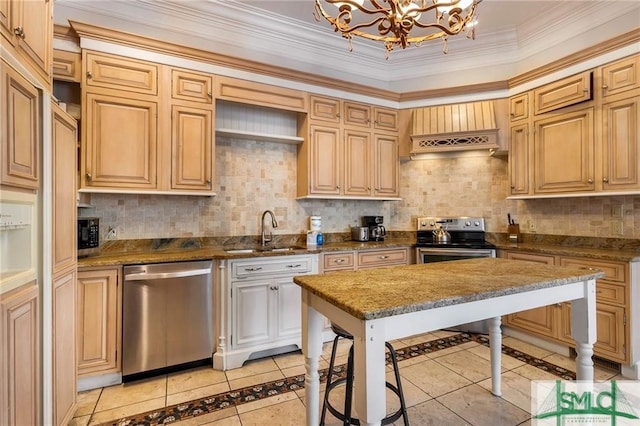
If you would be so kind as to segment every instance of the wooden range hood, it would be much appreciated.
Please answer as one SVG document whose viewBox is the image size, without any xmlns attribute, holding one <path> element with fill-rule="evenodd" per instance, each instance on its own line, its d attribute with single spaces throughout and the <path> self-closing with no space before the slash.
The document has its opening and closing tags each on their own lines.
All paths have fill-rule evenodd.
<svg viewBox="0 0 640 426">
<path fill-rule="evenodd" d="M 476 102 L 417 108 L 412 110 L 411 138 L 412 142 L 411 155 L 430 153 L 477 150 L 487 150 L 492 152 L 499 149 L 498 140 L 498 130 L 496 119 L 494 101 L 480 101 Z"/>
</svg>

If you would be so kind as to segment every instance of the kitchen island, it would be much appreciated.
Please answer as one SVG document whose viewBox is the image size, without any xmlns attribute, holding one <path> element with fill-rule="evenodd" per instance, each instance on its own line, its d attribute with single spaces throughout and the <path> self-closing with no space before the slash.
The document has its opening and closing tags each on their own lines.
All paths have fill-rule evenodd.
<svg viewBox="0 0 640 426">
<path fill-rule="evenodd" d="M 595 307 L 595 279 L 603 276 L 602 272 L 534 264 L 528 262 L 491 258 L 473 259 L 319 275 L 297 276 L 293 281 L 302 287 L 303 349 L 306 370 L 305 385 L 307 425 L 317 425 L 319 418 L 319 399 L 320 389 L 318 368 L 322 345 L 321 335 L 324 315 L 354 336 L 355 409 L 362 424 L 378 424 L 385 415 L 385 341 L 391 340 L 489 318 L 491 349 L 492 393 L 497 396 L 501 395 L 500 385 L 501 315 L 566 301 L 572 301 L 572 335 L 576 342 L 576 371 L 578 380 L 593 380 L 593 344 L 596 340 Z"/>
</svg>

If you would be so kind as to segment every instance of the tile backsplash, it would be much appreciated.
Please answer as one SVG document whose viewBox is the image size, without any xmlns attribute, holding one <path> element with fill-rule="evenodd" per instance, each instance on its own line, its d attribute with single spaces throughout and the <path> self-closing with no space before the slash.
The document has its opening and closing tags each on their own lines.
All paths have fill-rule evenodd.
<svg viewBox="0 0 640 426">
<path fill-rule="evenodd" d="M 338 200 L 296 200 L 296 145 L 216 138 L 216 160 L 215 197 L 160 195 L 92 194 L 91 202 L 94 207 L 80 209 L 79 215 L 101 217 L 102 241 L 110 227 L 117 229 L 117 239 L 132 239 L 256 235 L 260 233 L 260 219 L 263 211 L 269 209 L 275 213 L 279 226 L 274 233 L 293 234 L 306 232 L 310 215 L 321 215 L 323 232 L 347 232 L 350 226 L 360 224 L 360 217 L 366 215 L 383 215 L 388 230 L 414 230 L 416 218 L 424 215 L 458 216 L 485 216 L 489 232 L 506 232 L 508 212 L 520 224 L 522 232 L 531 233 L 599 237 L 640 238 L 640 196 L 610 196 L 525 200 L 507 200 L 508 186 L 508 170 L 506 157 L 458 157 L 400 162 L 400 201 Z M 613 221 L 622 221 L 623 236 L 613 234 Z M 613 218 L 612 206 L 622 206 L 623 219 Z"/>
</svg>

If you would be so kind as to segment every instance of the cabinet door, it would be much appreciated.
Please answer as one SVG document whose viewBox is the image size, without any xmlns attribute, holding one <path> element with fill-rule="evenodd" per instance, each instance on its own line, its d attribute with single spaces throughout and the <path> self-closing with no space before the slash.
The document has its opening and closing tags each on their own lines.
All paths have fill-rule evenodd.
<svg viewBox="0 0 640 426">
<path fill-rule="evenodd" d="M 85 79 L 84 83 L 87 90 L 91 91 L 92 88 L 103 88 L 112 89 L 120 91 L 130 91 L 150 95 L 158 95 L 158 65 L 153 63 L 101 53 L 87 52 L 85 55 L 84 75 Z"/>
<path fill-rule="evenodd" d="M 592 72 L 588 71 L 546 85 L 536 89 L 533 91 L 535 115 L 541 114 L 589 100 L 592 98 L 591 88 Z"/>
<path fill-rule="evenodd" d="M 313 125 L 311 125 L 310 132 L 311 151 L 310 154 L 311 159 L 310 168 L 310 193 L 315 194 L 339 195 L 341 191 L 340 184 L 340 130 L 336 128 Z"/>
<path fill-rule="evenodd" d="M 291 278 L 281 278 L 275 282 L 276 289 L 270 291 L 274 292 L 277 300 L 276 307 L 277 305 L 276 333 L 274 337 L 277 339 L 282 339 L 301 336 L 301 326 L 302 322 L 301 315 L 301 288 L 293 282 Z"/>
<path fill-rule="evenodd" d="M 76 222 L 76 172 L 77 132 L 75 120 L 63 111 L 56 104 L 52 104 L 52 202 L 53 216 L 52 220 L 53 262 L 53 274 L 57 273 L 68 267 L 76 264 L 77 255 Z"/>
<path fill-rule="evenodd" d="M 369 128 L 371 124 L 371 106 L 369 105 L 345 101 L 343 105 L 344 113 L 343 120 L 343 124 L 349 126 L 353 126 L 364 127 Z"/>
<path fill-rule="evenodd" d="M 78 304 L 77 344 L 78 372 L 79 376 L 120 371 L 120 357 L 119 357 L 121 341 L 121 308 L 122 296 L 119 284 L 120 278 L 119 269 L 111 268 L 112 269 L 78 271 L 78 286 L 77 290 Z"/>
<path fill-rule="evenodd" d="M 603 190 L 636 190 L 640 188 L 640 137 L 639 133 L 640 117 L 640 91 L 630 92 L 631 97 L 617 100 L 611 96 L 612 101 L 602 105 L 603 129 L 602 141 L 603 147 Z"/>
<path fill-rule="evenodd" d="M 0 178 L 0 184 L 35 189 L 39 187 L 39 164 L 41 127 L 40 108 L 40 98 L 38 90 L 19 74 L 3 62 L 0 62 L 2 66 L 0 87 L 2 99 L 0 99 L 0 129 L 3 133 L 0 144 L 2 150 L 0 164 L 2 171 Z"/>
<path fill-rule="evenodd" d="M 512 122 L 525 119 L 529 117 L 529 93 L 523 93 L 518 95 L 514 96 L 509 99 L 510 109 L 510 119 Z"/>
<path fill-rule="evenodd" d="M 370 132 L 364 132 L 356 130 L 345 129 L 344 134 L 344 169 L 343 173 L 344 179 L 344 195 L 363 196 L 370 196 L 372 192 L 371 187 L 371 136 Z"/>
<path fill-rule="evenodd" d="M 157 124 L 157 102 L 89 93 L 86 95 L 85 118 L 87 132 L 82 180 L 82 187 L 106 187 L 154 189 L 157 187 L 156 172 Z"/>
<path fill-rule="evenodd" d="M 535 193 L 550 193 L 594 191 L 594 142 L 593 107 L 540 120 L 535 122 L 534 146 L 535 157 L 534 170 Z"/>
<path fill-rule="evenodd" d="M 72 270 L 53 281 L 53 295 L 52 299 L 53 321 L 52 327 L 54 336 L 53 345 L 53 418 L 56 425 L 67 425 L 73 416 L 75 410 L 77 394 L 76 385 L 77 368 L 76 355 L 70 348 L 76 347 L 76 271 Z"/>
<path fill-rule="evenodd" d="M 53 51 L 53 59 L 52 63 L 53 77 L 56 80 L 75 82 L 81 82 L 81 54 L 73 52 L 65 51 L 57 49 Z"/>
<path fill-rule="evenodd" d="M 175 69 L 171 69 L 172 83 L 172 99 L 176 99 L 211 104 L 213 103 L 213 76 L 205 74 L 201 74 Z"/>
<path fill-rule="evenodd" d="M 640 55 L 635 55 L 601 67 L 602 78 L 602 86 L 603 96 L 609 96 L 618 94 L 630 90 L 640 88 Z"/>
<path fill-rule="evenodd" d="M 379 196 L 395 197 L 399 196 L 399 153 L 398 140 L 397 136 L 374 134 L 374 161 L 373 165 L 374 181 L 374 195 Z"/>
<path fill-rule="evenodd" d="M 338 125 L 341 121 L 341 116 L 340 112 L 341 102 L 339 99 L 329 98 L 312 95 L 310 97 L 310 103 L 309 118 L 312 120 L 318 120 L 330 122 Z"/>
<path fill-rule="evenodd" d="M 557 311 L 558 307 L 555 305 L 550 305 L 507 315 L 505 322 L 506 325 L 512 326 L 544 336 L 551 337 L 555 337 L 559 334 L 558 329 L 559 328 Z M 521 260 L 551 265 L 555 264 L 555 257 L 553 256 L 514 252 L 506 252 L 503 256 L 509 259 Z"/>
<path fill-rule="evenodd" d="M 14 2 L 20 5 L 13 8 L 12 13 L 17 13 L 18 17 L 14 19 L 14 32 L 18 39 L 17 45 L 36 66 L 43 76 L 48 77 L 50 73 L 52 50 L 53 29 L 52 22 L 52 1 L 48 0 L 22 0 Z"/>
<path fill-rule="evenodd" d="M 509 166 L 510 192 L 512 195 L 519 194 L 528 194 L 530 185 L 529 152 L 529 127 L 527 123 L 511 127 L 511 136 L 509 144 Z"/>
<path fill-rule="evenodd" d="M 38 286 L 34 281 L 3 295 L 0 299 L 0 326 L 2 330 L 0 346 L 0 404 L 3 408 L 0 412 L 0 424 L 11 426 L 36 425 L 40 423 L 40 400 L 41 394 L 40 363 L 39 309 L 38 304 Z"/>
<path fill-rule="evenodd" d="M 12 8 L 15 7 L 15 2 L 12 0 L 0 0 L 0 34 L 8 40 L 11 41 L 14 37 L 12 25 Z"/>
<path fill-rule="evenodd" d="M 272 309 L 271 294 L 275 285 L 270 281 L 249 281 L 247 282 L 233 282 L 232 287 L 233 311 L 232 316 L 233 320 L 232 325 L 233 330 L 232 335 L 232 347 L 255 345 L 271 341 L 273 324 L 271 323 L 272 317 L 269 310 Z"/>
<path fill-rule="evenodd" d="M 397 110 L 389 109 L 386 108 L 374 107 L 374 129 L 393 132 L 397 132 L 399 129 L 399 114 Z"/>
<path fill-rule="evenodd" d="M 212 191 L 213 169 L 213 124 L 212 120 L 213 114 L 211 109 L 201 109 L 178 105 L 173 105 L 172 110 L 172 166 L 171 185 L 172 189 L 205 190 Z"/>
</svg>

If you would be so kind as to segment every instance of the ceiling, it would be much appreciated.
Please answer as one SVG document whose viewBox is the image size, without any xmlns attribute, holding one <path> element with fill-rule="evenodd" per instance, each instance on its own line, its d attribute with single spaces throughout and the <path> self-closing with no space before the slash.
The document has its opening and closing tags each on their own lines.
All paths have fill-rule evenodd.
<svg viewBox="0 0 640 426">
<path fill-rule="evenodd" d="M 353 40 L 353 51 L 349 51 L 347 41 L 334 32 L 329 23 L 314 19 L 313 0 L 103 0 L 55 0 L 54 19 L 56 24 L 68 25 L 68 19 L 103 26 L 215 52 L 262 62 L 400 93 L 502 81 L 640 27 L 640 1 L 555 0 L 541 1 L 519 0 L 483 0 L 480 4 L 475 41 L 462 35 L 450 37 L 447 54 L 443 54 L 443 44 L 440 40 L 425 42 L 422 46 L 396 50 L 386 59 L 383 44 L 357 39 Z"/>
</svg>

